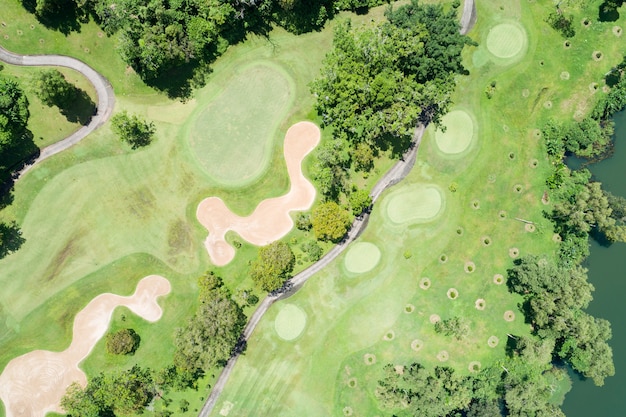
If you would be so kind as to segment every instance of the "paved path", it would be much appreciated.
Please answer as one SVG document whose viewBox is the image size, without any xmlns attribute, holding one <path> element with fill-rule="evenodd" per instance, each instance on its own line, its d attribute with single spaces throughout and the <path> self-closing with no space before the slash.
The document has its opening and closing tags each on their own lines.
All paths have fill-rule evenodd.
<svg viewBox="0 0 626 417">
<path fill-rule="evenodd" d="M 365 213 L 354 221 L 349 231 L 344 239 L 330 250 L 326 255 L 317 262 L 290 279 L 290 286 L 288 290 L 276 295 L 268 295 L 261 303 L 249 320 L 243 332 L 243 340 L 247 341 L 270 306 L 277 301 L 289 297 L 299 290 L 309 278 L 320 271 L 337 258 L 362 232 L 366 228 L 369 218 L 369 213 Z M 415 163 L 418 149 L 425 129 L 425 125 L 419 125 L 415 131 L 411 147 L 400 161 L 395 164 L 376 184 L 370 194 L 373 205 L 385 189 L 398 183 L 409 174 Z M 200 413 L 199 417 L 208 417 L 211 412 L 233 369 L 238 358 L 238 353 L 230 358 L 215 384 Z"/>
<path fill-rule="evenodd" d="M 107 121 L 111 115 L 115 102 L 115 96 L 111 85 L 107 79 L 83 62 L 77 59 L 66 56 L 58 55 L 20 55 L 12 53 L 1 47 L 0 48 L 0 61 L 13 65 L 24 66 L 60 66 L 73 69 L 83 74 L 94 86 L 98 97 L 97 110 L 96 114 L 92 117 L 88 125 L 84 126 L 66 138 L 60 141 L 42 149 L 38 157 L 30 164 L 25 166 L 14 178 L 16 180 L 34 165 L 68 148 L 77 143 Z"/>
<path fill-rule="evenodd" d="M 290 280 L 291 286 L 286 292 L 276 295 L 268 295 L 261 303 L 250 318 L 245 328 L 242 336 L 244 341 L 248 340 L 263 316 L 272 304 L 279 300 L 288 298 L 300 289 L 309 278 L 324 268 L 341 254 L 362 232 L 366 228 L 369 218 L 369 213 L 365 213 L 354 221 L 346 237 L 317 262 L 295 276 Z M 372 204 L 377 201 L 383 191 L 399 182 L 409 174 L 415 163 L 417 154 L 426 126 L 420 124 L 415 131 L 412 142 L 411 147 L 400 161 L 395 164 L 376 184 L 371 190 Z M 229 360 L 219 376 L 198 417 L 208 417 L 215 405 L 230 376 L 240 354 L 236 352 Z M 472 28 L 476 21 L 476 11 L 474 0 L 466 0 L 460 22 L 461 26 L 460 33 L 465 35 Z"/>
</svg>

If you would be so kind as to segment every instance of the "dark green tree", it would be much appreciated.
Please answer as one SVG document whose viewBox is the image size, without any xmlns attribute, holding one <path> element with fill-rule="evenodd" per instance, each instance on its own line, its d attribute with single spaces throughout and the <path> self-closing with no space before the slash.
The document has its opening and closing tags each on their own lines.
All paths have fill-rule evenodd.
<svg viewBox="0 0 626 417">
<path fill-rule="evenodd" d="M 150 144 L 156 130 L 153 123 L 144 121 L 136 115 L 130 115 L 125 111 L 117 114 L 111 119 L 113 131 L 118 135 L 121 140 L 131 145 L 132 149 L 146 146 Z"/>
<path fill-rule="evenodd" d="M 49 106 L 67 107 L 76 95 L 76 87 L 67 81 L 61 72 L 55 69 L 42 70 L 35 79 L 34 86 L 37 97 L 45 104 Z"/>
<path fill-rule="evenodd" d="M 116 332 L 107 334 L 105 346 L 108 353 L 118 355 L 133 354 L 138 347 L 140 342 L 140 336 L 132 329 L 121 329 Z"/>
<path fill-rule="evenodd" d="M 175 333 L 175 341 L 176 351 L 174 355 L 174 362 L 178 368 L 191 372 L 208 369 L 213 366 L 225 363 L 231 355 L 245 325 L 246 319 L 240 306 L 233 300 L 229 291 L 223 286 L 221 278 L 209 272 L 199 279 L 200 293 L 200 305 L 196 313 L 186 327 L 177 329 Z"/>
<path fill-rule="evenodd" d="M 28 102 L 27 98 L 17 82 L 4 78 L 0 78 L 0 152 L 17 144 L 27 134 L 27 125 L 29 117 Z"/>
</svg>

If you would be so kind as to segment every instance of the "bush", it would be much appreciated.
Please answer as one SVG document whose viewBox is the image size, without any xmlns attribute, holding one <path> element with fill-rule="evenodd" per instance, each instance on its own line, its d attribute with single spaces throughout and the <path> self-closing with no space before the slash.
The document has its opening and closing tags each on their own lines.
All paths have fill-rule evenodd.
<svg viewBox="0 0 626 417">
<path fill-rule="evenodd" d="M 146 146 L 150 144 L 156 130 L 153 123 L 144 121 L 136 115 L 130 115 L 125 111 L 117 114 L 112 119 L 112 130 L 118 135 L 122 141 L 126 142 L 131 145 L 132 149 Z"/>
<path fill-rule="evenodd" d="M 108 333 L 106 339 L 106 349 L 108 353 L 118 355 L 133 354 L 138 347 L 140 342 L 140 336 L 132 329 L 122 329 L 114 333 Z"/>
</svg>

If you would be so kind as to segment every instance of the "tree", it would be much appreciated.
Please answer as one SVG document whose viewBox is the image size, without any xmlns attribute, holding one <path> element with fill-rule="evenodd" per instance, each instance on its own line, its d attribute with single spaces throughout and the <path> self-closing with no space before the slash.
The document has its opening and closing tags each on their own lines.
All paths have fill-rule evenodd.
<svg viewBox="0 0 626 417">
<path fill-rule="evenodd" d="M 22 139 L 25 134 L 29 117 L 28 102 L 27 97 L 19 86 L 17 82 L 8 79 L 0 78 L 0 151 L 3 151 L 17 144 Z"/>
<path fill-rule="evenodd" d="M 131 368 L 123 371 L 110 373 L 102 373 L 92 378 L 84 389 L 75 382 L 70 386 L 61 400 L 61 406 L 71 417 L 98 417 L 104 415 L 134 414 L 142 410 L 155 396 L 156 390 L 151 371 L 135 365 Z"/>
<path fill-rule="evenodd" d="M 19 249 L 26 240 L 22 237 L 22 233 L 21 231 L 15 222 L 10 223 L 0 223 L 0 259 L 1 259 Z"/>
<path fill-rule="evenodd" d="M 353 192 L 350 195 L 349 201 L 352 209 L 352 213 L 357 216 L 368 210 L 372 203 L 372 199 L 369 194 L 366 190 L 361 189 Z"/>
<path fill-rule="evenodd" d="M 344 237 L 350 224 L 350 217 L 348 212 L 336 203 L 331 201 L 329 202 L 323 203 L 314 208 L 312 214 L 312 223 L 314 232 L 316 237 L 321 240 L 337 241 Z"/>
<path fill-rule="evenodd" d="M 154 124 L 150 122 L 145 122 L 136 115 L 130 115 L 125 111 L 121 112 L 112 117 L 112 127 L 114 132 L 119 136 L 121 140 L 130 144 L 133 149 L 149 145 L 151 143 L 155 130 Z"/>
<path fill-rule="evenodd" d="M 225 363 L 231 355 L 245 325 L 246 319 L 240 306 L 232 299 L 229 290 L 223 286 L 221 278 L 212 273 L 208 273 L 199 278 L 200 294 L 199 298 L 201 303 L 196 313 L 189 321 L 186 327 L 177 329 L 175 333 L 175 342 L 176 350 L 174 356 L 175 365 L 185 371 L 192 372 L 199 370 L 204 370 L 219 364 Z"/>
<path fill-rule="evenodd" d="M 435 324 L 435 330 L 437 333 L 441 333 L 447 336 L 454 336 L 458 340 L 462 340 L 468 336 L 469 332 L 469 325 L 468 321 L 460 317 L 453 317 L 445 320 L 439 321 Z"/>
<path fill-rule="evenodd" d="M 140 336 L 132 329 L 121 329 L 116 332 L 107 334 L 105 346 L 108 353 L 118 355 L 133 354 L 138 347 L 140 342 Z"/>
<path fill-rule="evenodd" d="M 68 106 L 70 102 L 76 95 L 76 87 L 67 81 L 61 72 L 55 69 L 54 69 L 40 71 L 35 80 L 35 91 L 38 98 L 45 104 L 49 106 L 56 106 L 60 108 Z"/>
<path fill-rule="evenodd" d="M 260 248 L 257 259 L 252 263 L 250 273 L 254 282 L 266 291 L 273 291 L 279 289 L 290 276 L 295 264 L 295 257 L 290 247 L 284 242 L 277 241 Z"/>
<path fill-rule="evenodd" d="M 401 375 L 397 373 L 392 365 L 386 365 L 385 370 L 385 377 L 379 381 L 379 387 L 376 392 L 379 401 L 384 408 L 393 410 L 395 416 L 439 416 L 454 415 L 454 411 L 461 411 L 468 407 L 472 399 L 473 380 L 469 377 L 462 377 L 455 374 L 453 369 L 445 367 L 436 367 L 432 370 L 428 370 L 418 363 L 413 363 L 404 369 Z"/>
</svg>

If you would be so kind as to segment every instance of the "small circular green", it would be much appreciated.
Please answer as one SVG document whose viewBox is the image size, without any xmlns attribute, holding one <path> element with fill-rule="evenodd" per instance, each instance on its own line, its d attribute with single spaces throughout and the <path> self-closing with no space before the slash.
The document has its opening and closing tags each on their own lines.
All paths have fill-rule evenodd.
<svg viewBox="0 0 626 417">
<path fill-rule="evenodd" d="M 345 268 L 350 272 L 355 273 L 363 273 L 372 270 L 378 263 L 380 261 L 381 255 L 380 249 L 374 244 L 369 242 L 359 242 L 352 245 L 347 254 L 344 261 Z"/>
<path fill-rule="evenodd" d="M 440 213 L 443 206 L 443 199 L 442 194 L 438 188 L 431 185 L 416 184 L 410 186 L 404 187 L 391 194 L 386 200 L 386 213 L 389 220 L 393 223 L 398 225 L 409 223 L 421 223 L 429 221 L 433 219 Z"/>
<path fill-rule="evenodd" d="M 491 28 L 487 36 L 486 43 L 487 49 L 496 57 L 504 59 L 512 58 L 522 51 L 526 43 L 526 36 L 523 30 L 516 25 L 508 23 L 502 23 Z"/>
<path fill-rule="evenodd" d="M 445 115 L 442 119 L 442 125 L 445 126 L 445 132 L 439 129 L 435 134 L 435 139 L 437 146 L 443 153 L 452 155 L 461 153 L 469 147 L 474 135 L 474 124 L 472 118 L 469 113 L 463 110 L 453 110 Z"/>
<path fill-rule="evenodd" d="M 306 313 L 299 307 L 293 304 L 287 304 L 282 307 L 277 315 L 274 323 L 275 331 L 281 339 L 289 341 L 297 338 L 303 331 L 306 325 L 307 319 Z"/>
</svg>

